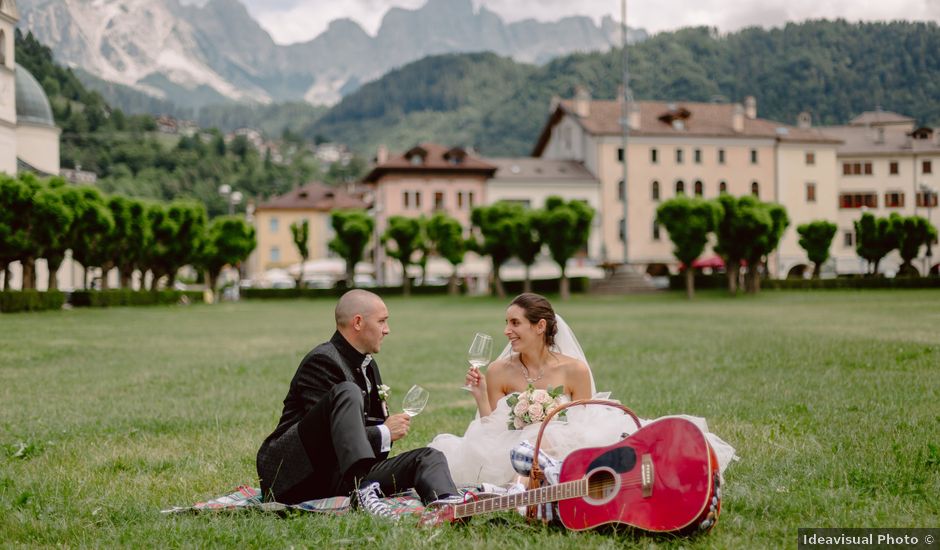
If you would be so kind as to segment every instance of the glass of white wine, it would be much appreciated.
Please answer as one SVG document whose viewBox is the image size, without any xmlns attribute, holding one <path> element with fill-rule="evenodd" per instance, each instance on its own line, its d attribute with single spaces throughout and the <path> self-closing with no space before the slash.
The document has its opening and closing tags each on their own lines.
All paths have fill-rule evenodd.
<svg viewBox="0 0 940 550">
<path fill-rule="evenodd" d="M 423 411 L 429 399 L 429 391 L 418 385 L 413 385 L 404 396 L 402 405 L 404 413 L 411 417 L 413 417 Z"/>
<path fill-rule="evenodd" d="M 467 355 L 471 367 L 477 370 L 489 364 L 492 357 L 493 341 L 492 337 L 486 334 L 479 332 L 475 334 Z M 472 389 L 468 384 L 462 387 L 468 391 Z"/>
</svg>

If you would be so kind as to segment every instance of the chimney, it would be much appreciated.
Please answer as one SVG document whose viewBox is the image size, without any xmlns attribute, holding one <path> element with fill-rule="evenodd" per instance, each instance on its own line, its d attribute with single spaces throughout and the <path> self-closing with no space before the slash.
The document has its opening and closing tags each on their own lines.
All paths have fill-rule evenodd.
<svg viewBox="0 0 940 550">
<path fill-rule="evenodd" d="M 802 129 L 809 129 L 812 125 L 811 120 L 811 116 L 809 112 L 804 111 L 798 114 L 797 121 L 797 126 Z"/>
<path fill-rule="evenodd" d="M 640 107 L 635 101 L 629 105 L 628 114 L 628 125 L 631 130 L 639 130 L 641 125 Z"/>
<path fill-rule="evenodd" d="M 383 143 L 378 146 L 376 157 L 376 164 L 379 165 L 384 164 L 388 159 L 388 149 Z"/>
<path fill-rule="evenodd" d="M 580 117 L 585 118 L 590 115 L 590 110 L 591 96 L 586 87 L 580 85 L 576 87 L 575 94 L 575 113 Z"/>
<path fill-rule="evenodd" d="M 744 128 L 744 124 L 745 110 L 741 104 L 737 103 L 733 105 L 732 125 L 734 132 L 743 132 Z"/>
<path fill-rule="evenodd" d="M 747 118 L 753 120 L 757 118 L 757 104 L 755 96 L 747 96 L 745 99 L 745 112 Z"/>
</svg>

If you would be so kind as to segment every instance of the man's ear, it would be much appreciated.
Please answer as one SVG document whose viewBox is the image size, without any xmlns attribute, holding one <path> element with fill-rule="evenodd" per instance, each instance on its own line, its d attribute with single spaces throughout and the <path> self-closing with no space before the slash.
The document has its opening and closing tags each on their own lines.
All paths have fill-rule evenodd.
<svg viewBox="0 0 940 550">
<path fill-rule="evenodd" d="M 363 316 L 358 314 L 353 317 L 351 325 L 354 330 L 358 331 L 362 329 L 363 323 Z"/>
</svg>

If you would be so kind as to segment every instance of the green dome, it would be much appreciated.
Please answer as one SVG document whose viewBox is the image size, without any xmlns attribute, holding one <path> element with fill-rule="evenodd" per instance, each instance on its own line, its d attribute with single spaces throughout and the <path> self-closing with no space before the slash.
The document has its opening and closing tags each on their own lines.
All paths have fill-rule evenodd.
<svg viewBox="0 0 940 550">
<path fill-rule="evenodd" d="M 30 72 L 17 63 L 15 71 L 15 79 L 16 113 L 18 122 L 22 122 L 50 126 L 55 126 L 49 101 L 42 87 Z"/>
</svg>

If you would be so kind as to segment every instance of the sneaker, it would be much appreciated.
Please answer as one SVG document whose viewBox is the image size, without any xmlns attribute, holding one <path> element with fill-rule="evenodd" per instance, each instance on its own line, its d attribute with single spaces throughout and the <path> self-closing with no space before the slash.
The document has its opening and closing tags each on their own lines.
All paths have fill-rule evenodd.
<svg viewBox="0 0 940 550">
<path fill-rule="evenodd" d="M 378 482 L 373 482 L 362 486 L 353 493 L 353 503 L 354 507 L 359 508 L 374 516 L 397 521 L 399 518 L 381 498 L 382 493 Z"/>
<path fill-rule="evenodd" d="M 425 506 L 429 508 L 447 506 L 452 506 L 466 503 L 476 499 L 473 493 L 468 492 L 462 495 L 458 494 L 451 495 L 432 501 Z"/>
</svg>

